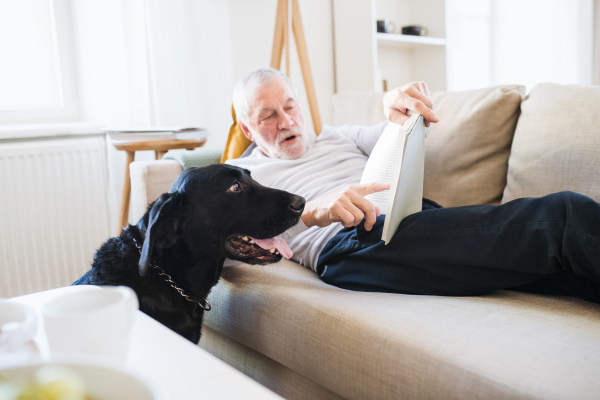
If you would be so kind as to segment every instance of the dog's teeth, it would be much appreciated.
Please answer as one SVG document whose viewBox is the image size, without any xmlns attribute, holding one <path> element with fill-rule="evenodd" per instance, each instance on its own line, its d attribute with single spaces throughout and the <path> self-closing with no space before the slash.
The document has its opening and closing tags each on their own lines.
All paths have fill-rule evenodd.
<svg viewBox="0 0 600 400">
<path fill-rule="evenodd" d="M 248 241 L 248 237 L 247 236 L 243 236 L 242 239 L 242 240 L 247 241 Z"/>
<path fill-rule="evenodd" d="M 278 255 L 281 254 L 277 251 L 276 250 L 274 254 Z"/>
<path fill-rule="evenodd" d="M 270 253 L 274 253 L 276 250 L 273 248 L 272 247 L 269 251 Z"/>
<path fill-rule="evenodd" d="M 254 244 L 255 243 L 251 238 L 249 241 L 250 244 Z"/>
</svg>

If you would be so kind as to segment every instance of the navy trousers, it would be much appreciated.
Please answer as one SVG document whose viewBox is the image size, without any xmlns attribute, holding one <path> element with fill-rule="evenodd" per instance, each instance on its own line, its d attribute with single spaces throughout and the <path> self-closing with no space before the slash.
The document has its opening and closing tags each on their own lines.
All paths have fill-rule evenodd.
<svg viewBox="0 0 600 400">
<path fill-rule="evenodd" d="M 485 205 L 445 208 L 427 199 L 423 199 L 423 210 L 404 219 L 388 246 L 381 240 L 384 216 L 379 216 L 371 232 L 364 229 L 364 221 L 357 227 L 343 229 L 327 243 L 319 257 L 317 271 L 324 282 L 349 290 L 431 295 L 465 296 L 485 294 L 498 289 L 510 289 L 530 292 L 581 297 L 589 301 L 600 303 L 600 204 L 585 196 L 571 192 L 560 192 L 543 197 L 518 199 L 500 206 Z"/>
</svg>

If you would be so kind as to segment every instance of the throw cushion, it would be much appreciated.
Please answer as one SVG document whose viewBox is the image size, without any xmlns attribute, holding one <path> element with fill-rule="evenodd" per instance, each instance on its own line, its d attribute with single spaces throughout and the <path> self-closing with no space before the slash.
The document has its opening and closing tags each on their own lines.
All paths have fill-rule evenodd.
<svg viewBox="0 0 600 400">
<path fill-rule="evenodd" d="M 507 184 L 502 201 L 504 203 L 520 197 L 536 197 L 559 191 L 568 190 L 578 192 L 600 201 L 600 86 L 588 87 L 545 83 L 535 86 L 522 104 L 522 113 L 518 122 L 509 161 Z"/>
<path fill-rule="evenodd" d="M 492 87 L 476 90 L 458 92 L 434 92 L 431 97 L 434 103 L 434 110 L 440 119 L 439 123 L 433 124 L 425 142 L 426 150 L 425 163 L 424 196 L 446 207 L 480 204 L 499 204 L 506 184 L 506 177 L 511 145 L 519 113 L 519 107 L 525 90 L 524 86 L 511 85 Z"/>
</svg>

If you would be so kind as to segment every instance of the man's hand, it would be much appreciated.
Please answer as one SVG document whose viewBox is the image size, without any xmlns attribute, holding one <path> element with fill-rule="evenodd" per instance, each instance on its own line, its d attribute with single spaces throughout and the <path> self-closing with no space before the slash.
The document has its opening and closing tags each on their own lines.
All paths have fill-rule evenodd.
<svg viewBox="0 0 600 400">
<path fill-rule="evenodd" d="M 327 195 L 306 203 L 301 219 L 307 227 L 315 226 L 324 227 L 336 222 L 341 222 L 344 227 L 349 227 L 356 226 L 364 219 L 366 219 L 364 226 L 367 231 L 371 230 L 381 212 L 379 208 L 374 206 L 370 201 L 364 198 L 366 195 L 385 190 L 389 190 L 390 186 L 389 181 L 384 183 L 375 183 L 349 186 L 349 187 Z"/>
<path fill-rule="evenodd" d="M 439 119 L 433 111 L 433 104 L 430 98 L 430 92 L 425 82 L 414 82 L 394 89 L 385 94 L 383 101 L 384 113 L 389 121 L 402 125 L 409 117 L 409 110 L 423 115 L 426 127 L 429 127 L 431 123 L 439 122 Z"/>
</svg>

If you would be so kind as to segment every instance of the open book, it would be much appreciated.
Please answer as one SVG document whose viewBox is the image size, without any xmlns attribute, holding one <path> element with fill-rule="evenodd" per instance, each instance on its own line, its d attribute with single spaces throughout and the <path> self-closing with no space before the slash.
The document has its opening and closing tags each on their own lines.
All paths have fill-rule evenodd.
<svg viewBox="0 0 600 400">
<path fill-rule="evenodd" d="M 394 123 L 389 123 L 376 144 L 369 158 L 361 179 L 361 183 L 385 182 L 390 181 L 390 191 L 384 191 L 365 196 L 386 215 L 383 230 L 382 238 L 387 246 L 403 219 L 407 216 L 422 210 L 422 205 L 424 170 L 424 150 L 425 128 L 423 117 L 419 114 L 413 114 L 402 126 Z"/>
</svg>

